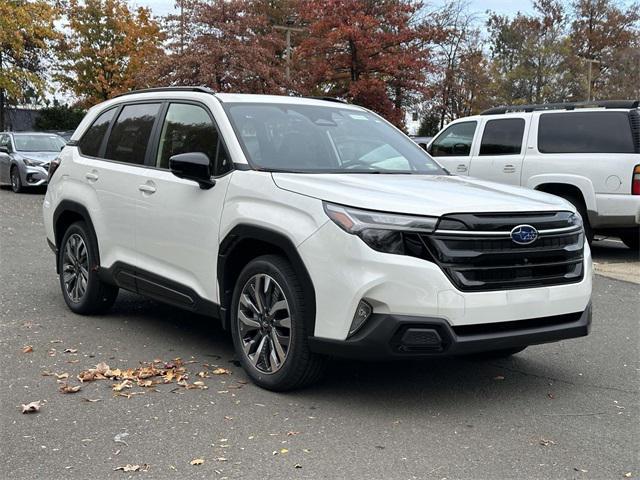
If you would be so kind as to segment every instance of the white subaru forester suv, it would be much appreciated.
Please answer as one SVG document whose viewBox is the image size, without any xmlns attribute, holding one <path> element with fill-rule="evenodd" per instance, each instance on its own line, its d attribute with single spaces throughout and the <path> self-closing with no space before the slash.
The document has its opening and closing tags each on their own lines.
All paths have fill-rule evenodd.
<svg viewBox="0 0 640 480">
<path fill-rule="evenodd" d="M 367 109 L 334 100 L 216 93 L 201 87 L 175 87 L 127 93 L 92 108 L 50 169 L 49 187 L 43 205 L 47 239 L 55 253 L 63 297 L 71 310 L 81 314 L 103 312 L 113 304 L 120 288 L 219 319 L 230 332 L 241 363 L 257 385 L 274 390 L 287 390 L 308 384 L 321 376 L 327 355 L 363 358 L 408 358 L 474 354 L 511 355 L 530 345 L 587 335 L 591 324 L 592 263 L 579 215 L 570 203 L 549 194 L 450 175 L 401 132 Z"/>
</svg>

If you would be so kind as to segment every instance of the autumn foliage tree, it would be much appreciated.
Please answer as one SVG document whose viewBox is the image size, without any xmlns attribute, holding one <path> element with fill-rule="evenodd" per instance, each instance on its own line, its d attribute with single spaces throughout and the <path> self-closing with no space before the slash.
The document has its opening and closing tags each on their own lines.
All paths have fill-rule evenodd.
<svg viewBox="0 0 640 480">
<path fill-rule="evenodd" d="M 124 0 L 70 0 L 65 11 L 67 22 L 65 26 L 66 34 L 59 47 L 59 58 L 58 71 L 55 77 L 64 87 L 75 95 L 83 106 L 90 106 L 118 94 L 144 85 L 140 74 L 142 67 L 157 56 L 162 37 L 158 23 L 152 18 L 149 9 L 140 7 L 133 12 Z"/>
<path fill-rule="evenodd" d="M 246 0 L 231 0 L 210 2 L 201 0 L 187 0 L 181 6 L 181 14 L 170 16 L 165 27 L 171 38 L 166 52 L 162 54 L 157 67 L 146 71 L 147 82 L 151 85 L 205 85 L 222 92 L 229 91 L 251 93 L 285 93 L 283 54 L 284 46 L 282 35 L 273 29 L 273 24 L 268 15 L 270 2 Z"/>
<path fill-rule="evenodd" d="M 328 0 L 323 2 L 307 1 L 301 3 L 300 18 L 307 26 L 307 35 L 295 51 L 294 62 L 299 73 L 297 87 L 304 94 L 336 96 L 372 109 L 398 125 L 402 125 L 404 120 L 404 108 L 415 103 L 419 95 L 425 91 L 427 73 L 431 67 L 427 47 L 430 31 L 419 22 L 418 14 L 421 4 L 404 0 Z"/>
<path fill-rule="evenodd" d="M 18 0 L 1 0 L 0 5 L 0 131 L 5 130 L 5 107 L 9 104 L 23 102 L 30 97 L 42 97 L 46 89 L 45 69 L 52 56 L 51 44 L 58 38 L 59 34 L 53 26 L 59 15 L 58 9 L 47 1 L 41 0 L 26 1 Z"/>
</svg>

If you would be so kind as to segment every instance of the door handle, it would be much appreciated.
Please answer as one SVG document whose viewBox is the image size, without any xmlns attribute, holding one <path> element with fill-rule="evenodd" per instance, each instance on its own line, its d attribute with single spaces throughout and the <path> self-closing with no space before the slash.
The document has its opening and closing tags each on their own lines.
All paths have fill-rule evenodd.
<svg viewBox="0 0 640 480">
<path fill-rule="evenodd" d="M 95 182 L 96 181 L 100 178 L 99 177 L 96 173 L 91 172 L 87 172 L 85 175 L 85 178 L 91 182 Z"/>
<path fill-rule="evenodd" d="M 505 173 L 514 173 L 516 172 L 516 168 L 514 165 L 508 164 L 504 166 L 503 171 Z"/>
<path fill-rule="evenodd" d="M 140 191 L 147 194 L 152 194 L 156 192 L 156 188 L 154 186 L 146 184 L 143 184 L 138 186 L 139 191 Z"/>
<path fill-rule="evenodd" d="M 459 172 L 466 172 L 467 170 L 467 166 L 464 164 L 459 164 L 456 170 Z"/>
</svg>

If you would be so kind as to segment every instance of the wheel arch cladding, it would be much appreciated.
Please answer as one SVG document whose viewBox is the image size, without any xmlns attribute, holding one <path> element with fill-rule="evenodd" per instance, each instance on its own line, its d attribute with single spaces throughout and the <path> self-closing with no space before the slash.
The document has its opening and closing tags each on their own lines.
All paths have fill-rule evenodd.
<svg viewBox="0 0 640 480">
<path fill-rule="evenodd" d="M 87 210 L 83 205 L 73 201 L 63 199 L 54 211 L 53 220 L 54 236 L 56 248 L 58 249 L 65 233 L 69 226 L 78 221 L 84 221 L 92 232 L 95 240 L 95 230 L 90 216 Z M 96 241 L 97 259 L 97 264 L 100 264 L 99 248 Z M 59 268 L 58 262 L 56 262 L 56 270 Z"/>
<path fill-rule="evenodd" d="M 221 242 L 218 256 L 217 275 L 220 291 L 220 309 L 222 325 L 227 330 L 230 325 L 231 300 L 236 281 L 242 269 L 252 260 L 262 255 L 271 254 L 281 255 L 290 262 L 299 280 L 302 284 L 305 303 L 309 311 L 305 324 L 308 336 L 313 336 L 315 330 L 316 302 L 315 290 L 310 276 L 293 242 L 285 234 L 263 227 L 241 224 L 233 228 Z"/>
</svg>

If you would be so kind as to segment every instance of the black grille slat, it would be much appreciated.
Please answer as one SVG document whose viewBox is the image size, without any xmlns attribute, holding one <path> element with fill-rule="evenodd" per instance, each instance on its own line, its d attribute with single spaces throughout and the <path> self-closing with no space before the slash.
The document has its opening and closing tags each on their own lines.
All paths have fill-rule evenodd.
<svg viewBox="0 0 640 480">
<path fill-rule="evenodd" d="M 459 214 L 443 217 L 461 222 L 472 227 L 460 234 L 444 233 L 424 234 L 420 237 L 432 260 L 437 263 L 458 289 L 465 291 L 480 291 L 522 288 L 578 282 L 583 278 L 583 255 L 584 233 L 573 231 L 543 234 L 531 245 L 518 245 L 509 238 L 494 238 L 483 236 L 483 232 L 509 231 L 524 221 L 541 231 L 573 226 L 570 212 L 520 214 Z"/>
</svg>

